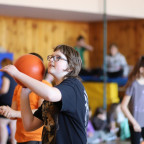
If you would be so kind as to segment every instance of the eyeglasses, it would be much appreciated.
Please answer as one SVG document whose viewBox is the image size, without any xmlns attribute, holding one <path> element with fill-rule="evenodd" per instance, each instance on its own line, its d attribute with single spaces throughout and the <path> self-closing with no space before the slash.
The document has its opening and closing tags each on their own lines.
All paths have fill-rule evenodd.
<svg viewBox="0 0 144 144">
<path fill-rule="evenodd" d="M 60 56 L 56 55 L 57 56 L 48 55 L 47 58 L 48 62 L 49 61 L 52 59 L 56 62 L 60 60 L 61 60 L 68 61 Z"/>
</svg>

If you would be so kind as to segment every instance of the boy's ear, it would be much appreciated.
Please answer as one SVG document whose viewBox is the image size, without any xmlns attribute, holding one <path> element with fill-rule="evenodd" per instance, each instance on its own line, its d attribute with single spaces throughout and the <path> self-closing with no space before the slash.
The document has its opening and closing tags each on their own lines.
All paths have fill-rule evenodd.
<svg viewBox="0 0 144 144">
<path fill-rule="evenodd" d="M 67 71 L 70 72 L 74 69 L 72 68 L 69 66 L 68 65 Z"/>
<path fill-rule="evenodd" d="M 73 69 L 69 67 L 68 68 L 63 71 L 71 72 Z"/>
<path fill-rule="evenodd" d="M 71 72 L 73 69 L 69 67 L 67 69 L 68 72 Z"/>
</svg>

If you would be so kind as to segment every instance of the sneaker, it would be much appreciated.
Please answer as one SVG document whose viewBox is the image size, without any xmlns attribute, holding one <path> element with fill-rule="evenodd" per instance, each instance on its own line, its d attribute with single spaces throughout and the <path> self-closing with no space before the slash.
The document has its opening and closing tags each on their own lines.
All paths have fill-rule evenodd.
<svg viewBox="0 0 144 144">
<path fill-rule="evenodd" d="M 116 129 L 112 129 L 111 128 L 110 133 L 115 133 L 116 134 L 119 130 L 119 128 L 114 128 Z"/>
<path fill-rule="evenodd" d="M 98 138 L 94 140 L 90 143 L 93 144 L 97 144 L 102 142 L 103 141 L 99 138 Z"/>
<path fill-rule="evenodd" d="M 112 141 L 117 139 L 117 136 L 115 135 L 112 136 L 106 139 L 106 141 Z"/>
</svg>

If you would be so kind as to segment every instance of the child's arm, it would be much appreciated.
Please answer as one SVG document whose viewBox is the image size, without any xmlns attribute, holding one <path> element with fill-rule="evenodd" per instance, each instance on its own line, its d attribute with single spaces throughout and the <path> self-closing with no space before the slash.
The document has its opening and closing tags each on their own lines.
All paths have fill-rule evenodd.
<svg viewBox="0 0 144 144">
<path fill-rule="evenodd" d="M 0 114 L 10 119 L 22 118 L 21 117 L 21 112 L 13 109 L 14 108 L 12 108 L 8 106 L 1 106 L 0 109 Z"/>
<path fill-rule="evenodd" d="M 23 73 L 22 73 L 19 71 L 18 70 L 14 65 L 10 65 L 3 67 L 0 71 L 4 71 L 6 72 L 14 78 L 16 79 L 25 85 L 25 87 L 29 88 L 32 91 L 44 99 L 48 101 L 55 102 L 60 101 L 62 97 L 61 94 L 61 93 L 57 88 L 53 87 L 51 87 L 39 81 L 28 76 Z"/>
<path fill-rule="evenodd" d="M 0 94 L 6 94 L 8 92 L 10 85 L 10 80 L 6 77 L 4 76 L 2 79 L 2 85 L 0 90 Z"/>
<path fill-rule="evenodd" d="M 83 41 L 80 41 L 79 44 L 80 46 L 85 48 L 85 49 L 89 51 L 93 51 L 93 47 L 90 45 L 89 45 Z"/>
<path fill-rule="evenodd" d="M 130 112 L 128 108 L 128 104 L 130 100 L 131 97 L 126 95 L 125 95 L 122 101 L 121 106 L 123 112 L 128 119 L 131 123 L 133 126 L 135 132 L 141 132 L 141 127 L 140 126 L 134 118 Z"/>
<path fill-rule="evenodd" d="M 7 106 L 0 106 L 0 114 L 10 119 L 14 119 L 21 118 L 21 111 L 18 111 L 17 108 L 17 102 L 16 101 L 12 101 L 12 106 L 11 107 Z M 40 99 L 38 103 L 38 105 L 39 107 L 42 103 L 43 99 Z M 32 112 L 33 113 L 38 109 L 33 109 Z"/>
<path fill-rule="evenodd" d="M 93 47 L 92 46 L 85 43 L 84 47 L 88 50 L 91 51 L 93 51 Z"/>
<path fill-rule="evenodd" d="M 34 116 L 33 117 L 33 112 L 31 111 L 29 99 L 29 95 L 31 91 L 27 88 L 22 88 L 21 97 L 21 112 L 23 123 L 25 130 L 30 131 L 36 130 L 36 129 L 40 128 L 43 124 L 43 122 Z"/>
</svg>

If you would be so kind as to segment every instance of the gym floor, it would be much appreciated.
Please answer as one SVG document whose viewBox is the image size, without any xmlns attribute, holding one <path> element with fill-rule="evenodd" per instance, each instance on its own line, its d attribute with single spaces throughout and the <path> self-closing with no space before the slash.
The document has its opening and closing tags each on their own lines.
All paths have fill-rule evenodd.
<svg viewBox="0 0 144 144">
<path fill-rule="evenodd" d="M 100 144 L 131 144 L 130 141 L 122 141 L 116 140 L 118 141 L 113 141 L 102 143 Z"/>
<path fill-rule="evenodd" d="M 113 141 L 102 143 L 99 144 L 132 144 L 128 141 L 122 141 L 116 140 L 118 141 Z M 10 144 L 10 142 L 6 143 L 9 144 Z"/>
</svg>

